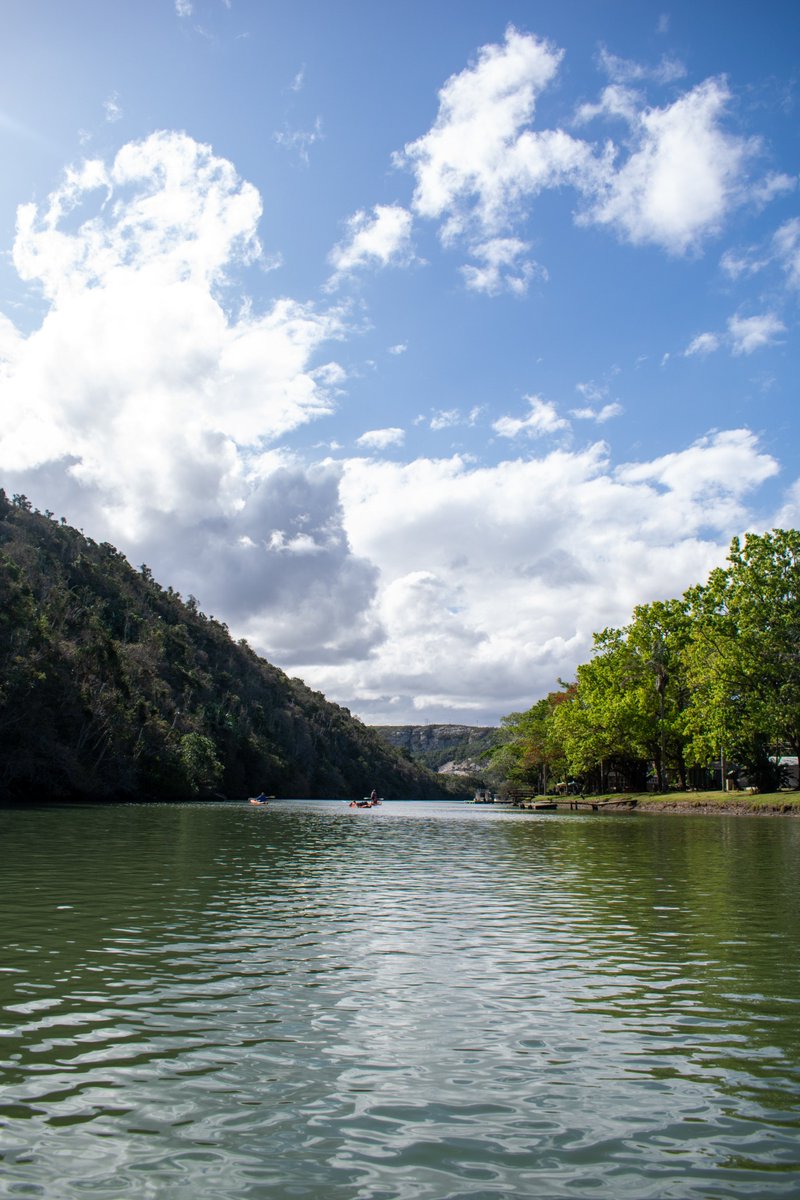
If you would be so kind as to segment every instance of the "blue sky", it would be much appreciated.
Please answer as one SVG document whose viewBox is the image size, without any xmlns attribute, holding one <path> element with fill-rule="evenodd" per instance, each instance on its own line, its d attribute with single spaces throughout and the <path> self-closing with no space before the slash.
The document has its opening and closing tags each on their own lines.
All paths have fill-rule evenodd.
<svg viewBox="0 0 800 1200">
<path fill-rule="evenodd" d="M 0 483 L 150 568 L 269 658 L 369 722 L 493 722 L 550 691 L 590 654 L 592 631 L 626 621 L 635 603 L 677 595 L 723 559 L 733 534 L 798 523 L 797 306 L 800 270 L 798 191 L 798 6 L 790 3 L 500 3 L 490 0 L 406 4 L 151 0 L 144 4 L 5 0 L 0 64 Z"/>
</svg>

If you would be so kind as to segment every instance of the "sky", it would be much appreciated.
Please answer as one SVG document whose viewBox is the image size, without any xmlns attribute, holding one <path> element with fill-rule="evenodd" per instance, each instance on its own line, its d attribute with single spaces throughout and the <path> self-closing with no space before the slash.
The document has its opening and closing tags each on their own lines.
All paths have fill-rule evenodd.
<svg viewBox="0 0 800 1200">
<path fill-rule="evenodd" d="M 678 596 L 724 560 L 733 535 L 800 524 L 798 376 L 800 8 L 793 0 L 557 0 L 406 0 L 402 5 L 320 0 L 2 0 L 0 57 L 0 486 L 124 552 L 276 664 L 370 724 L 496 723 L 555 689 L 591 654 L 593 632 L 627 623 L 636 604 Z"/>
</svg>

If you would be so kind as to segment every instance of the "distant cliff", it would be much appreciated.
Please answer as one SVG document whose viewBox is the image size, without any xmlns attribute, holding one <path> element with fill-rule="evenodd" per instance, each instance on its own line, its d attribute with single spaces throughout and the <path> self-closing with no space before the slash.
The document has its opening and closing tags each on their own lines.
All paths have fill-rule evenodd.
<svg viewBox="0 0 800 1200">
<path fill-rule="evenodd" d="M 374 726 L 375 731 L 390 744 L 407 755 L 413 762 L 439 773 L 481 776 L 486 766 L 481 756 L 494 745 L 498 731 L 495 727 L 448 724 L 430 724 L 421 726 L 414 725 L 398 726 Z"/>
</svg>

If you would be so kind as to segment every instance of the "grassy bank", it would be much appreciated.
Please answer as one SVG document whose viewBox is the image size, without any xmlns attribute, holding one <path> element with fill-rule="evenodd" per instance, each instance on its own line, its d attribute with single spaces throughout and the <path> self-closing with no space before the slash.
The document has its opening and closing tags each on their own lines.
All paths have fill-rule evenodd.
<svg viewBox="0 0 800 1200">
<path fill-rule="evenodd" d="M 594 798 L 600 801 L 618 802 L 636 800 L 637 811 L 664 812 L 724 813 L 774 815 L 779 814 L 800 815 L 800 792 L 783 792 L 753 795 L 742 792 L 706 791 L 700 792 L 640 793 L 612 793 Z"/>
</svg>

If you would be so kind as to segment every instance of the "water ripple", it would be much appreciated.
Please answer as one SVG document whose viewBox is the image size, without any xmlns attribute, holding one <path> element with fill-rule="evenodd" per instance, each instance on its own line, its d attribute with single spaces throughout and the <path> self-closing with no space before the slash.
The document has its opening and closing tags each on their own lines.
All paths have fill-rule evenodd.
<svg viewBox="0 0 800 1200">
<path fill-rule="evenodd" d="M 800 1195 L 800 973 L 796 823 L 717 819 L 536 816 L 443 805 L 391 805 L 363 814 L 338 803 L 286 803 L 263 812 L 246 805 L 141 806 L 63 810 L 45 823 L 37 811 L 0 814 L 7 864 L 0 887 L 5 942 L 0 974 L 0 1195 L 107 1200 L 297 1200 L 475 1200 L 588 1196 L 620 1200 L 709 1200 Z"/>
</svg>

